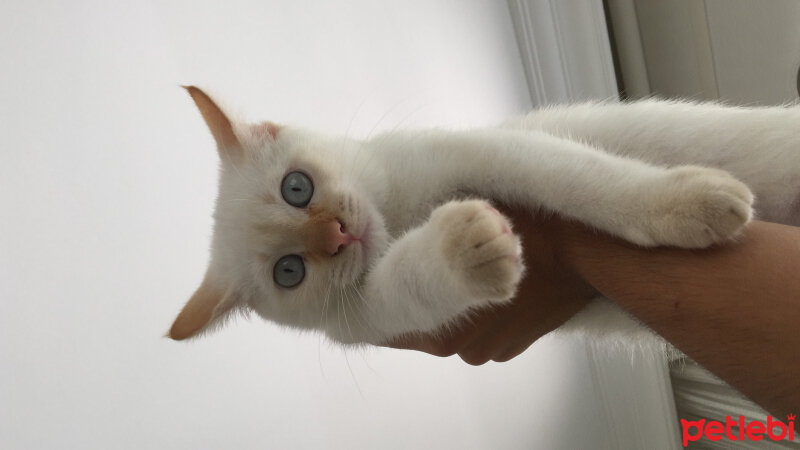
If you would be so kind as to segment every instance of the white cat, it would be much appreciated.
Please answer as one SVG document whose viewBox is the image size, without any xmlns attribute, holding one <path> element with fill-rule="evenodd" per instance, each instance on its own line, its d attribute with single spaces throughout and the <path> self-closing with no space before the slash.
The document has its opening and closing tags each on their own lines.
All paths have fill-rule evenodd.
<svg viewBox="0 0 800 450">
<path fill-rule="evenodd" d="M 541 109 L 498 127 L 465 131 L 430 130 L 391 132 L 364 142 L 332 137 L 268 122 L 252 125 L 232 121 L 201 89 L 187 87 L 215 138 L 222 162 L 210 264 L 203 282 L 176 319 L 168 336 L 182 340 L 209 329 L 236 310 L 251 310 L 268 320 L 303 329 L 318 329 L 340 343 L 381 343 L 406 332 L 431 332 L 459 318 L 471 308 L 510 300 L 523 273 L 520 243 L 505 218 L 481 198 L 530 209 L 555 211 L 642 246 L 668 245 L 689 248 L 702 248 L 734 237 L 751 218 L 753 197 L 749 188 L 728 173 L 733 173 L 757 193 L 760 218 L 783 223 L 800 223 L 800 107 L 748 108 L 649 100 L 630 104 L 599 103 Z M 684 165 L 697 164 L 715 169 Z"/>
</svg>

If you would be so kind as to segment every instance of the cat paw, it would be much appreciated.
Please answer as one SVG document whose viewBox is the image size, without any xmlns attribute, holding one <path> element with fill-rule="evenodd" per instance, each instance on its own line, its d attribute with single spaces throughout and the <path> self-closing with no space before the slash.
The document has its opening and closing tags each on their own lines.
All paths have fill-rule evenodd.
<svg viewBox="0 0 800 450">
<path fill-rule="evenodd" d="M 689 166 L 672 168 L 668 171 L 665 185 L 661 184 L 650 207 L 650 213 L 647 221 L 648 229 L 642 243 L 646 245 L 670 245 L 685 248 L 703 248 L 729 239 L 737 235 L 751 219 L 753 214 L 752 205 L 754 198 L 748 187 L 726 172 L 715 169 Z"/>
<path fill-rule="evenodd" d="M 436 209 L 430 218 L 440 232 L 442 249 L 445 261 L 468 288 L 475 298 L 493 301 L 505 301 L 513 297 L 524 270 L 521 255 L 521 244 L 519 238 L 512 232 L 510 222 L 487 202 L 478 200 L 450 202 Z"/>
</svg>

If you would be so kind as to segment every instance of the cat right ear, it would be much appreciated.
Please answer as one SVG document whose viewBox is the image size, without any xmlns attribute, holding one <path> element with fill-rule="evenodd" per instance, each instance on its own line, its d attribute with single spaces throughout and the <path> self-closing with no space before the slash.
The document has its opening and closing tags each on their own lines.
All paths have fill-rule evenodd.
<svg viewBox="0 0 800 450">
<path fill-rule="evenodd" d="M 208 273 L 203 282 L 186 304 L 175 320 L 167 336 L 175 340 L 181 340 L 193 337 L 202 331 L 212 328 L 212 325 L 218 322 L 231 312 L 236 304 L 236 293 L 231 289 L 227 289 L 211 280 Z"/>
<path fill-rule="evenodd" d="M 194 86 L 182 86 L 191 96 L 203 117 L 217 144 L 219 154 L 223 161 L 233 158 L 240 158 L 243 151 L 241 143 L 234 132 L 233 126 L 230 120 L 218 105 L 204 92 L 200 89 Z"/>
</svg>

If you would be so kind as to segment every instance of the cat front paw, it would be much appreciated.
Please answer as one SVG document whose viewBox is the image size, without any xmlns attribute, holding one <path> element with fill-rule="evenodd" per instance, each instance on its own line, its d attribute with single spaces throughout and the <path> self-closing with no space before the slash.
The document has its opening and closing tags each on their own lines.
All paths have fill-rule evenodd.
<svg viewBox="0 0 800 450">
<path fill-rule="evenodd" d="M 513 297 L 524 270 L 521 255 L 521 240 L 512 232 L 510 222 L 486 201 L 470 200 L 450 202 L 437 208 L 430 217 L 441 236 L 440 242 L 445 261 L 477 299 L 499 302 L 508 300 Z"/>
<path fill-rule="evenodd" d="M 753 214 L 752 206 L 754 198 L 748 187 L 726 172 L 715 169 L 690 166 L 673 168 L 669 170 L 663 183 L 654 196 L 647 222 L 647 229 L 643 245 L 670 245 L 685 248 L 703 248 L 730 239 L 738 234 L 751 219 Z"/>
</svg>

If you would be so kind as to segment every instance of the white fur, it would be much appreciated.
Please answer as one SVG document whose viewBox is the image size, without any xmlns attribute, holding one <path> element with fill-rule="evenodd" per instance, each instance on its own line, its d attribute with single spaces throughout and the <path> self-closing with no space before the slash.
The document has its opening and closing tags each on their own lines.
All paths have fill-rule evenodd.
<svg viewBox="0 0 800 450">
<path fill-rule="evenodd" d="M 630 104 L 604 103 L 545 108 L 493 128 L 464 131 L 427 130 L 388 133 L 365 142 L 323 136 L 284 126 L 275 139 L 252 136 L 242 126 L 235 129 L 251 155 L 244 165 L 223 161 L 210 273 L 236 290 L 237 305 L 279 323 L 306 329 L 320 329 L 336 341 L 380 343 L 404 332 L 431 332 L 462 317 L 469 309 L 509 300 L 523 271 L 518 240 L 503 228 L 505 221 L 485 203 L 464 198 L 485 198 L 531 209 L 556 211 L 643 246 L 670 245 L 693 249 L 734 237 L 751 217 L 752 189 L 758 214 L 763 219 L 800 225 L 800 111 L 799 107 L 737 108 L 718 105 L 649 100 Z M 306 218 L 306 212 L 280 201 L 280 179 L 292 169 L 303 169 L 315 182 L 314 202 L 340 205 L 337 212 L 353 231 L 367 232 L 366 245 L 351 245 L 330 260 L 307 264 L 307 279 L 292 291 L 275 287 L 271 276 L 273 262 L 287 253 L 303 253 L 303 244 L 293 233 Z M 594 307 L 568 324 L 572 328 L 631 335 L 635 322 L 616 319 L 614 309 Z M 278 199 L 273 205 L 258 201 L 265 192 Z"/>
</svg>

